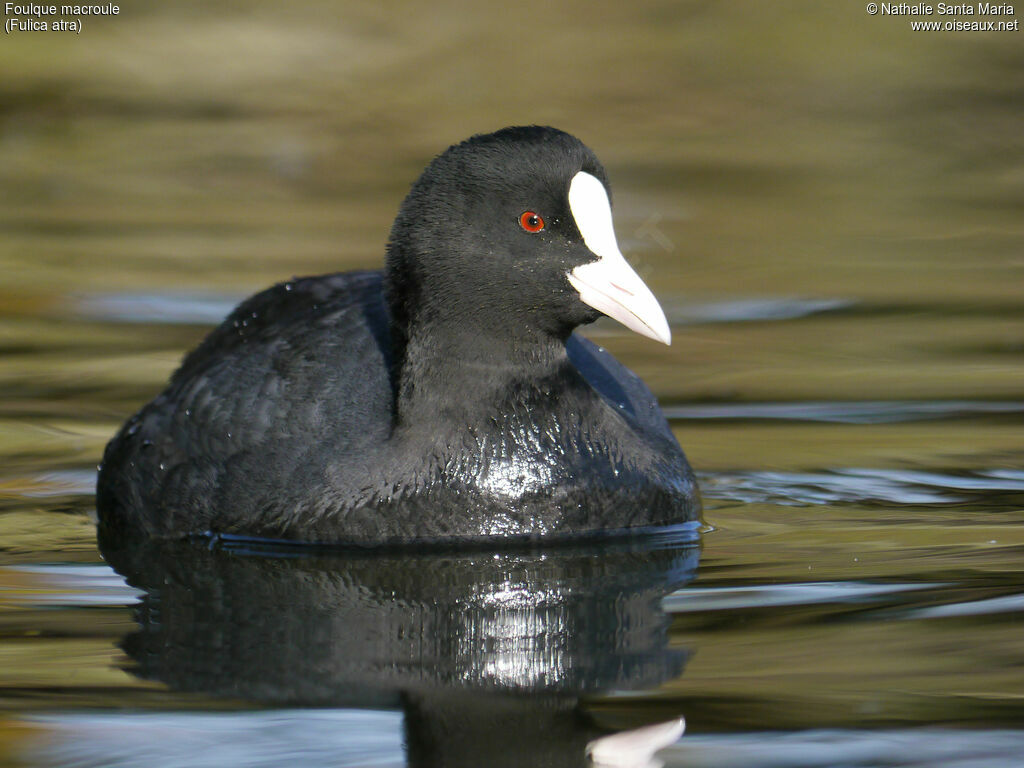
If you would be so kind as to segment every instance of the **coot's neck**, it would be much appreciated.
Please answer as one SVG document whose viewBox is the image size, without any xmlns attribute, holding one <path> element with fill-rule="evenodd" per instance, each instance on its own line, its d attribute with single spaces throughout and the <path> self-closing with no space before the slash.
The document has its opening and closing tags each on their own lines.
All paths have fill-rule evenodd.
<svg viewBox="0 0 1024 768">
<path fill-rule="evenodd" d="M 430 422 L 469 422 L 492 413 L 497 402 L 509 392 L 538 381 L 550 380 L 562 366 L 569 365 L 564 338 L 525 329 L 512 333 L 507 329 L 484 329 L 456 322 L 450 323 L 435 322 L 418 324 L 411 328 L 402 350 L 397 374 L 396 412 L 398 424 L 408 426 Z"/>
</svg>

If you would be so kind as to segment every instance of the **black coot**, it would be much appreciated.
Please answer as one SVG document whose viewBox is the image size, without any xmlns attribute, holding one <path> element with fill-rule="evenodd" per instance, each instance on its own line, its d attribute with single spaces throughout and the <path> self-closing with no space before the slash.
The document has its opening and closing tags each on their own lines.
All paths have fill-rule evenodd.
<svg viewBox="0 0 1024 768">
<path fill-rule="evenodd" d="M 645 336 L 669 343 L 669 326 L 654 296 L 621 256 L 614 236 L 606 174 L 593 153 L 574 137 L 552 128 L 518 127 L 473 137 L 438 156 L 414 184 L 393 225 L 385 270 L 295 279 L 255 295 L 242 304 L 187 357 L 165 391 L 129 420 L 106 448 L 97 486 L 101 535 L 167 537 L 209 533 L 333 543 L 370 544 L 511 537 L 542 539 L 673 524 L 698 519 L 700 507 L 694 475 L 648 387 L 604 351 L 571 331 L 605 313 Z"/>
</svg>

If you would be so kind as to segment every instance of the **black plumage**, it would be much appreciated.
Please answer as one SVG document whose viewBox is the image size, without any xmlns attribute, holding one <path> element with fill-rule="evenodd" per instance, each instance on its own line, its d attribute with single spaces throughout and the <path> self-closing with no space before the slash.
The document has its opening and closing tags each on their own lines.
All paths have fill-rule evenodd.
<svg viewBox="0 0 1024 768">
<path fill-rule="evenodd" d="M 320 542 L 369 544 L 498 537 L 547 538 L 686 522 L 699 517 L 699 500 L 692 472 L 647 386 L 605 352 L 571 331 L 599 315 L 567 281 L 566 273 L 597 258 L 584 242 L 566 195 L 572 179 L 581 171 L 607 183 L 604 171 L 590 150 L 573 137 L 551 128 L 512 128 L 467 140 L 435 159 L 409 192 L 392 229 L 386 269 L 297 279 L 275 286 L 244 302 L 183 361 L 164 392 L 128 421 L 107 447 L 97 484 L 101 533 L 112 536 L 174 537 L 205 532 Z M 519 217 L 526 210 L 543 212 L 544 230 L 533 234 L 520 226 Z"/>
</svg>

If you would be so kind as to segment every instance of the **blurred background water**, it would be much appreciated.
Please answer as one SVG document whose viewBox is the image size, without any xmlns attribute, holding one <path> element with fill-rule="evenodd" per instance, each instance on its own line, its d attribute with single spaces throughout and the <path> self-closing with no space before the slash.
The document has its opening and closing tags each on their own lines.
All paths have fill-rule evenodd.
<svg viewBox="0 0 1024 768">
<path fill-rule="evenodd" d="M 91 520 L 95 466 L 116 426 L 157 391 L 185 352 L 241 298 L 270 283 L 298 275 L 380 265 L 390 222 L 408 186 L 431 157 L 462 137 L 512 124 L 547 123 L 576 134 L 596 151 L 611 175 L 620 244 L 666 307 L 675 341 L 666 349 L 604 323 L 587 330 L 653 386 L 702 481 L 708 525 L 695 581 L 666 595 L 670 645 L 689 654 L 684 673 L 646 692 L 593 694 L 579 706 L 595 724 L 619 729 L 685 714 L 689 733 L 663 756 L 673 765 L 1006 766 L 1024 755 L 1024 354 L 1024 32 L 913 32 L 908 17 L 868 15 L 862 2 L 567 2 L 468 7 L 456 3 L 230 2 L 127 3 L 116 17 L 86 17 L 82 34 L 15 32 L 0 46 L 0 766 L 191 764 L 203 753 L 215 764 L 403 764 L 401 721 L 393 712 L 274 710 L 256 715 L 250 702 L 188 692 L 130 674 L 120 642 L 136 625 L 139 592 L 102 563 Z"/>
</svg>

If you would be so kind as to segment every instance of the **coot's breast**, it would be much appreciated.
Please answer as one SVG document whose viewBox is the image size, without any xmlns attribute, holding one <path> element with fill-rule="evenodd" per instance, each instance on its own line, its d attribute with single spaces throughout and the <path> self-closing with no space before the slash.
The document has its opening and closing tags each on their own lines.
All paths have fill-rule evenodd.
<svg viewBox="0 0 1024 768">
<path fill-rule="evenodd" d="M 396 438 L 389 322 L 380 272 L 361 272 L 295 280 L 264 291 L 239 306 L 183 363 L 164 392 L 129 421 L 106 449 L 97 497 L 104 529 L 167 536 L 210 531 L 275 538 L 364 543 L 504 536 L 541 537 L 671 523 L 696 518 L 700 510 L 692 474 L 648 387 L 605 350 L 574 334 L 567 344 L 569 360 L 557 380 L 508 391 L 493 404 L 494 414 L 474 424 L 434 423 L 418 425 L 413 437 Z"/>
<path fill-rule="evenodd" d="M 394 391 L 388 316 L 380 272 L 361 272 L 295 280 L 273 287 L 246 301 L 183 362 L 166 391 L 130 420 L 106 449 L 97 498 L 106 530 L 141 530 L 149 535 L 168 536 L 209 531 L 300 540 L 373 542 L 504 536 L 544 536 L 666 523 L 697 517 L 693 476 L 653 397 L 642 381 L 604 350 L 576 335 L 568 341 L 569 360 L 559 380 L 504 393 L 491 415 L 474 424 L 424 423 L 400 440 L 394 434 Z"/>
</svg>

